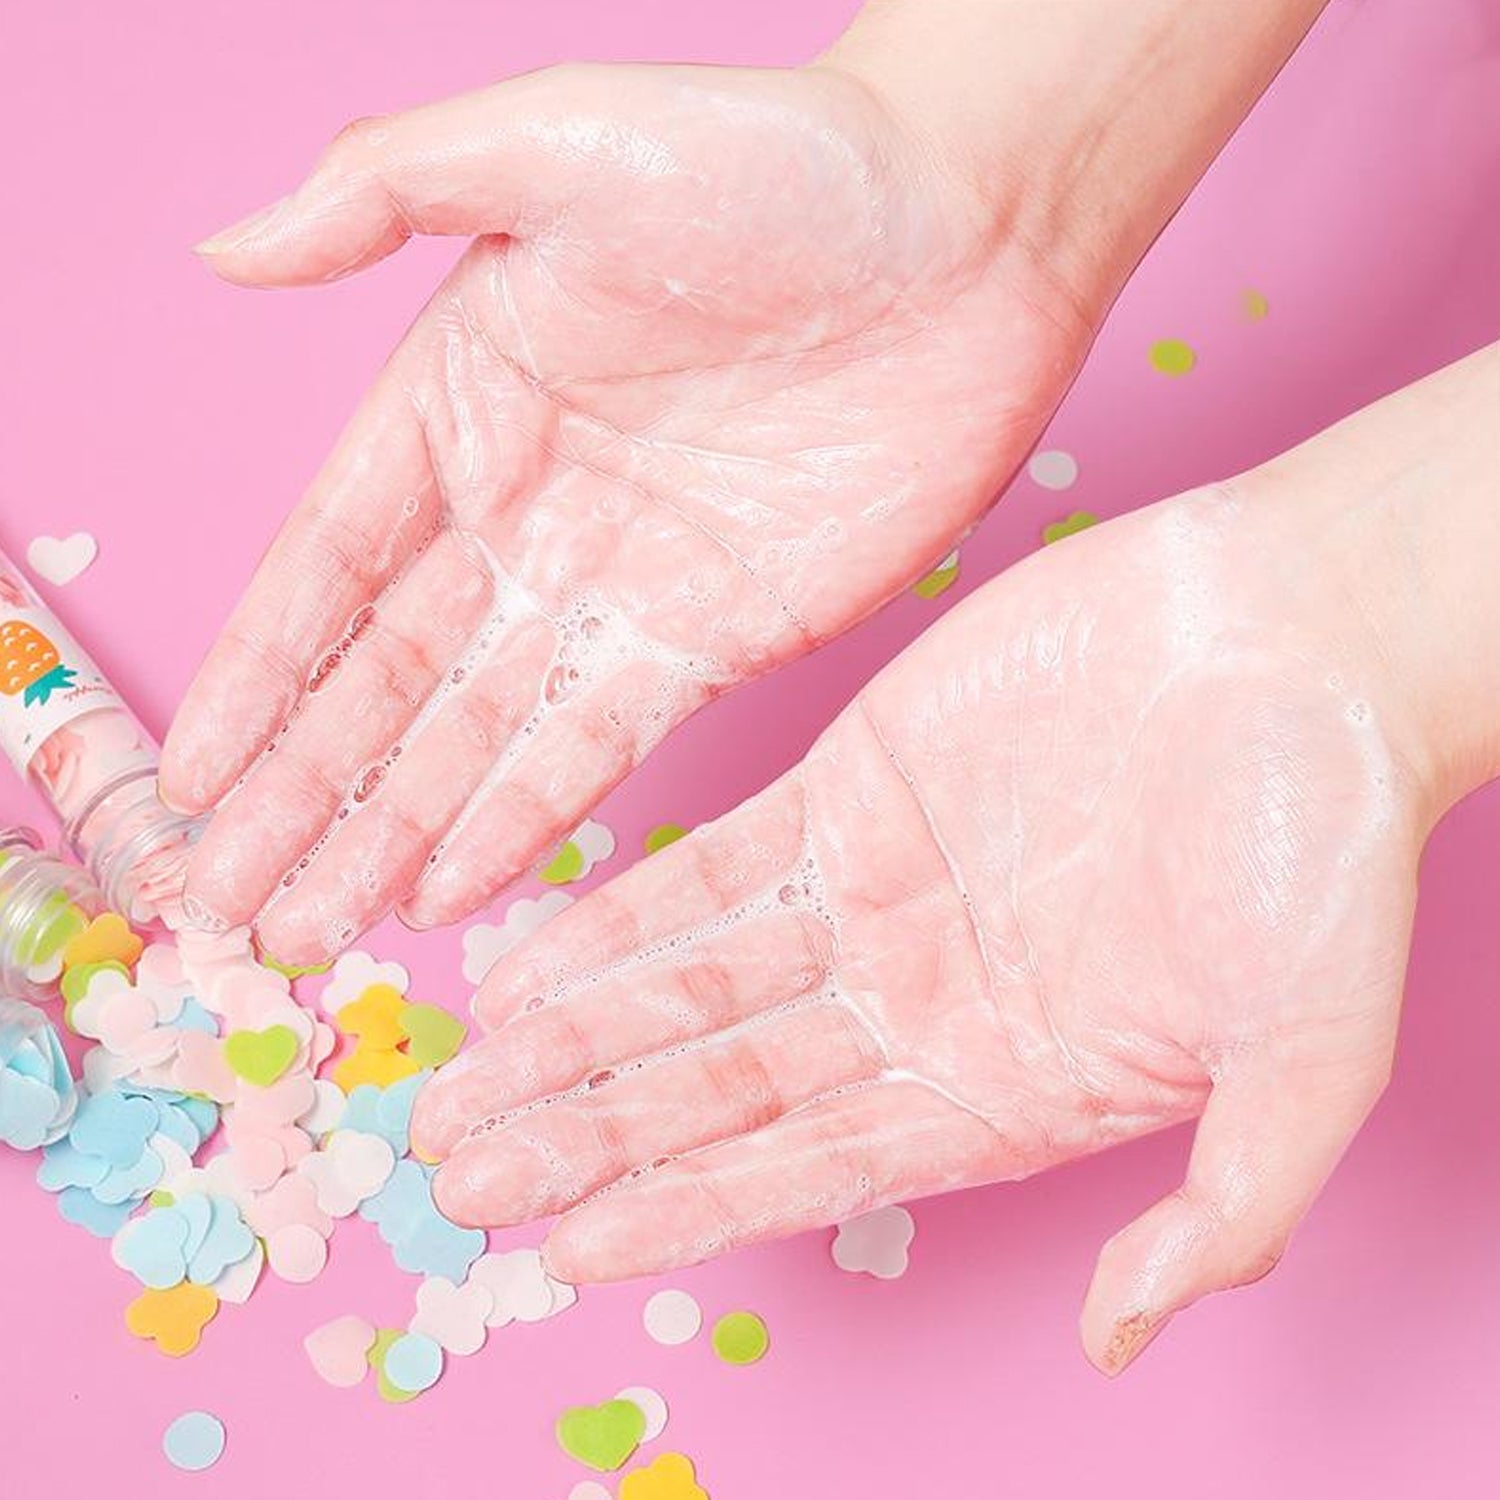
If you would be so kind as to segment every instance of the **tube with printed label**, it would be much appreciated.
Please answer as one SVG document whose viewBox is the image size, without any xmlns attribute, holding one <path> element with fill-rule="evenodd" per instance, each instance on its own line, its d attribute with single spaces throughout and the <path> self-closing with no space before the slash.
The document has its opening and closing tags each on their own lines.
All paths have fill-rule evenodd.
<svg viewBox="0 0 1500 1500">
<path fill-rule="evenodd" d="M 4 554 L 0 552 L 0 748 L 50 803 L 60 820 L 68 844 L 88 869 L 111 907 L 137 923 L 171 915 L 180 896 L 183 868 L 201 822 L 170 811 L 157 797 L 158 746 L 85 651 Z"/>
</svg>

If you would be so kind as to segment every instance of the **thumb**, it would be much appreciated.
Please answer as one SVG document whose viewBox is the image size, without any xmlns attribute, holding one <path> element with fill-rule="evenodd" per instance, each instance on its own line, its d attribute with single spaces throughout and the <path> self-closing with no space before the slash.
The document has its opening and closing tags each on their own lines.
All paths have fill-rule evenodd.
<svg viewBox="0 0 1500 1500">
<path fill-rule="evenodd" d="M 1280 1046 L 1241 1060 L 1216 1081 L 1199 1123 L 1184 1184 L 1111 1239 L 1102 1250 L 1083 1307 L 1081 1330 L 1087 1356 L 1104 1374 L 1117 1374 L 1129 1364 L 1175 1313 L 1207 1294 L 1255 1282 L 1275 1267 L 1289 1239 L 1378 1098 L 1389 1075 L 1393 1036 L 1355 1056 L 1315 1059 L 1290 1055 Z"/>
<path fill-rule="evenodd" d="M 519 232 L 549 219 L 576 187 L 587 157 L 570 144 L 560 124 L 568 112 L 583 107 L 593 69 L 554 68 L 400 114 L 356 120 L 337 135 L 305 181 L 285 198 L 201 242 L 195 249 L 223 279 L 246 285 L 285 286 L 331 281 L 362 269 L 394 252 L 413 234 L 466 235 Z"/>
</svg>

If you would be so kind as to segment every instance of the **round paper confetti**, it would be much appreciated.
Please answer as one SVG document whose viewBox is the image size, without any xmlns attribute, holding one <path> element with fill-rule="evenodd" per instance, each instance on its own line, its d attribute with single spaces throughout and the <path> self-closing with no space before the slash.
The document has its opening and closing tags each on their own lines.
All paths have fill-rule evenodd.
<svg viewBox="0 0 1500 1500">
<path fill-rule="evenodd" d="M 655 853 L 686 836 L 687 830 L 680 825 L 673 823 L 665 823 L 655 827 L 647 833 L 644 842 L 644 847 L 647 854 Z"/>
<path fill-rule="evenodd" d="M 392 1342 L 386 1352 L 382 1368 L 382 1372 L 391 1385 L 402 1392 L 420 1392 L 429 1389 L 440 1378 L 443 1367 L 443 1356 L 441 1348 L 433 1339 L 418 1333 L 407 1333 Z"/>
<path fill-rule="evenodd" d="M 616 1399 L 629 1401 L 639 1408 L 645 1418 L 646 1427 L 640 1442 L 645 1443 L 653 1441 L 665 1428 L 668 1417 L 668 1409 L 664 1398 L 656 1391 L 648 1387 L 639 1386 L 626 1388 L 617 1393 Z"/>
<path fill-rule="evenodd" d="M 919 597 L 926 599 L 935 599 L 947 591 L 958 578 L 960 569 L 960 552 L 955 548 L 930 572 L 913 585 L 913 592 Z"/>
<path fill-rule="evenodd" d="M 688 1292 L 672 1289 L 656 1293 L 646 1303 L 643 1314 L 643 1320 L 646 1332 L 657 1343 L 669 1346 L 685 1344 L 695 1338 L 702 1326 L 702 1312 L 696 1301 Z"/>
<path fill-rule="evenodd" d="M 1063 450 L 1045 450 L 1032 455 L 1027 465 L 1028 476 L 1038 485 L 1049 490 L 1062 490 L 1074 485 L 1078 475 L 1078 465 L 1073 455 Z"/>
<path fill-rule="evenodd" d="M 1243 314 L 1249 321 L 1261 321 L 1269 314 L 1269 303 L 1265 294 L 1253 289 L 1245 289 L 1241 296 L 1241 306 Z"/>
<path fill-rule="evenodd" d="M 1190 345 L 1178 339 L 1164 339 L 1153 344 L 1150 353 L 1150 361 L 1153 367 L 1161 373 L 1171 376 L 1181 376 L 1191 371 L 1196 363 L 1196 353 Z"/>
<path fill-rule="evenodd" d="M 177 1417 L 167 1428 L 163 1438 L 163 1449 L 169 1461 L 179 1469 L 195 1472 L 212 1467 L 221 1457 L 225 1447 L 225 1430 L 221 1420 L 206 1412 L 192 1411 Z"/>
<path fill-rule="evenodd" d="M 584 1480 L 574 1485 L 569 1492 L 568 1500 L 612 1500 L 609 1490 L 601 1483 L 591 1480 Z"/>
<path fill-rule="evenodd" d="M 721 1317 L 714 1326 L 711 1337 L 714 1350 L 724 1362 L 734 1365 L 746 1365 L 754 1363 L 763 1357 L 770 1345 L 767 1327 L 759 1316 L 750 1312 L 734 1312 Z"/>
</svg>

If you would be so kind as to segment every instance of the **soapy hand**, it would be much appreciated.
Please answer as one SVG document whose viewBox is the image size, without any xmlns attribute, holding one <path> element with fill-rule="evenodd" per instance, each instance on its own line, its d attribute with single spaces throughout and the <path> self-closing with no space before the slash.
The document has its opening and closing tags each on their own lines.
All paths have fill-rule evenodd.
<svg viewBox="0 0 1500 1500">
<path fill-rule="evenodd" d="M 1391 1063 L 1428 795 L 1407 748 L 1408 712 L 1329 569 L 1307 562 L 1305 497 L 1254 475 L 1236 486 L 1193 493 L 1050 546 L 966 601 L 880 674 L 792 771 L 746 805 L 654 856 L 557 917 L 493 970 L 475 1006 L 491 1035 L 434 1081 L 417 1101 L 417 1148 L 447 1158 L 435 1182 L 439 1205 L 462 1223 L 503 1225 L 567 1210 L 545 1247 L 553 1271 L 573 1282 L 655 1272 L 927 1193 L 1016 1178 L 1190 1118 L 1199 1121 L 1186 1181 L 1105 1246 L 1083 1312 L 1085 1347 L 1101 1369 L 1121 1369 L 1174 1312 L 1202 1295 L 1267 1273 L 1384 1086 Z"/>
<path fill-rule="evenodd" d="M 322 282 L 367 267 L 419 232 L 477 237 L 404 339 L 275 545 L 199 674 L 167 742 L 160 779 L 165 797 L 183 810 L 218 809 L 189 874 L 190 907 L 200 919 L 258 923 L 269 951 L 298 963 L 331 956 L 395 904 L 418 927 L 462 918 L 545 853 L 678 722 L 713 696 L 826 642 L 927 570 L 985 510 L 1035 438 L 1079 365 L 1100 309 L 1079 303 L 863 85 L 840 71 L 569 67 L 527 76 L 461 99 L 349 127 L 290 198 L 201 248 L 225 279 L 264 286 Z"/>
</svg>

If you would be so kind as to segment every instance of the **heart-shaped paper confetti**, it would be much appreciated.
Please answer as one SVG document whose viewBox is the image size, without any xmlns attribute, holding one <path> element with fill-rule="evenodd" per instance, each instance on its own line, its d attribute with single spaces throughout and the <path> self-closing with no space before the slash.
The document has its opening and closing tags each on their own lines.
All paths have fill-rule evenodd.
<svg viewBox="0 0 1500 1500">
<path fill-rule="evenodd" d="M 46 535 L 32 539 L 27 550 L 27 562 L 34 573 L 55 586 L 65 585 L 79 576 L 91 566 L 98 554 L 97 540 L 89 533 L 80 531 L 61 539 Z"/>
<path fill-rule="evenodd" d="M 441 1007 L 425 1004 L 408 1004 L 400 1015 L 399 1025 L 408 1043 L 406 1050 L 410 1059 L 423 1068 L 438 1068 L 457 1054 L 467 1033 L 462 1022 Z"/>
<path fill-rule="evenodd" d="M 501 1327 L 513 1322 L 532 1323 L 542 1321 L 572 1302 L 558 1293 L 573 1293 L 572 1288 L 549 1277 L 544 1269 L 539 1252 L 534 1249 L 519 1249 L 513 1251 L 484 1254 L 471 1268 L 468 1279 L 485 1287 L 493 1298 L 493 1308 L 487 1320 L 489 1328 Z"/>
<path fill-rule="evenodd" d="M 646 1418 L 640 1408 L 631 1401 L 616 1399 L 596 1405 L 571 1408 L 560 1414 L 556 1424 L 556 1437 L 562 1449 L 578 1461 L 600 1472 L 609 1472 L 619 1468 L 629 1459 L 641 1442 L 646 1429 Z"/>
<path fill-rule="evenodd" d="M 226 1061 L 237 1076 L 254 1085 L 268 1088 L 282 1076 L 295 1060 L 300 1044 L 296 1033 L 289 1026 L 277 1024 L 259 1031 L 245 1030 L 233 1032 L 225 1040 L 224 1048 Z"/>
<path fill-rule="evenodd" d="M 314 1369 L 324 1381 L 335 1387 L 348 1388 L 359 1385 L 370 1367 L 368 1356 L 376 1338 L 376 1329 L 364 1320 L 352 1315 L 346 1315 L 321 1326 L 304 1338 L 304 1348 Z"/>
<path fill-rule="evenodd" d="M 378 1135 L 339 1129 L 331 1135 L 322 1151 L 309 1154 L 298 1164 L 298 1171 L 311 1180 L 315 1187 L 318 1207 L 333 1218 L 341 1218 L 353 1213 L 363 1201 L 384 1187 L 395 1167 L 395 1153 L 388 1141 Z"/>
</svg>

